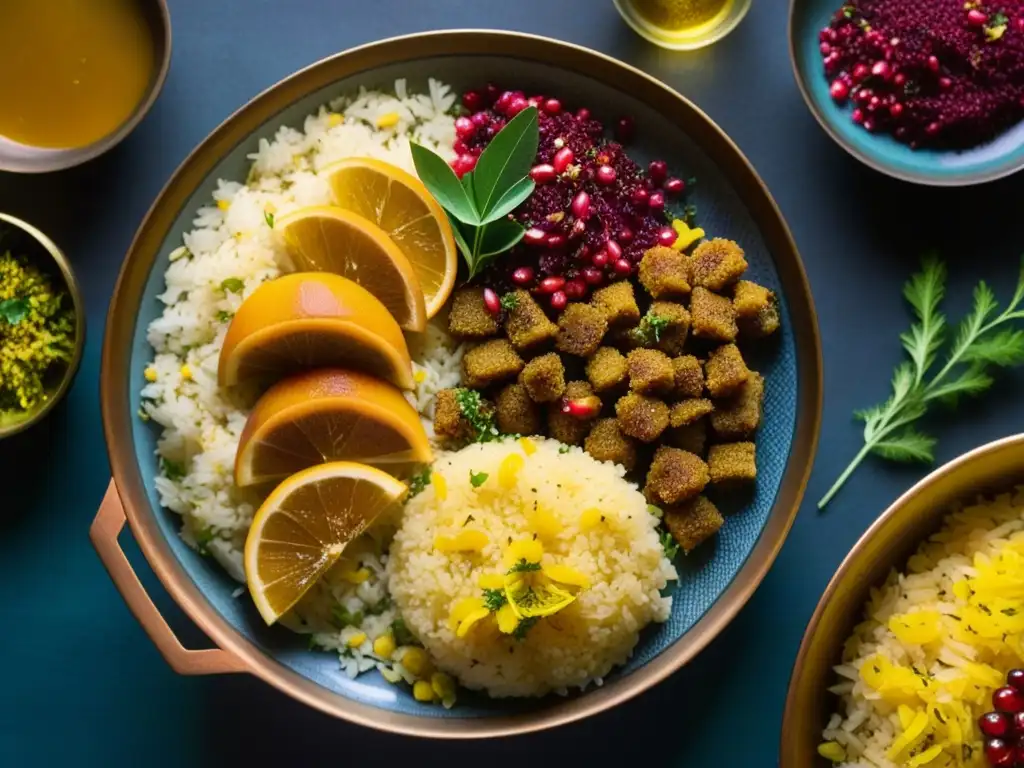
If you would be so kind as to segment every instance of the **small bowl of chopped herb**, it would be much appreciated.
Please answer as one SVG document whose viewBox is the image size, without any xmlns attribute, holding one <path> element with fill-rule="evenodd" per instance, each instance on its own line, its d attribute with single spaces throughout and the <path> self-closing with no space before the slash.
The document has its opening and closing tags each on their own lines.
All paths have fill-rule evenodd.
<svg viewBox="0 0 1024 768">
<path fill-rule="evenodd" d="M 0 212 L 0 440 L 27 429 L 42 420 L 66 394 L 77 372 L 85 342 L 85 311 L 79 288 L 69 263 L 59 247 L 41 231 L 18 219 Z"/>
</svg>

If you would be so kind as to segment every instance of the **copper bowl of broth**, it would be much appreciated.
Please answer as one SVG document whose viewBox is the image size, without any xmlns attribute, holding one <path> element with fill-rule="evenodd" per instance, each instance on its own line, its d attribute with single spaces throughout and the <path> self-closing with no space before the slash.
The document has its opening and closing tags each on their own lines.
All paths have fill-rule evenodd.
<svg viewBox="0 0 1024 768">
<path fill-rule="evenodd" d="M 39 173 L 72 167 L 99 156 L 123 140 L 145 116 L 160 92 L 169 67 L 171 51 L 171 25 L 166 0 L 23 0 L 4 6 L 4 21 L 0 28 L 0 71 L 19 74 L 0 79 L 0 171 Z"/>
<path fill-rule="evenodd" d="M 694 50 L 712 44 L 729 33 L 744 19 L 753 0 L 613 0 L 615 6 L 628 25 L 638 34 L 659 47 L 672 50 Z"/>
</svg>

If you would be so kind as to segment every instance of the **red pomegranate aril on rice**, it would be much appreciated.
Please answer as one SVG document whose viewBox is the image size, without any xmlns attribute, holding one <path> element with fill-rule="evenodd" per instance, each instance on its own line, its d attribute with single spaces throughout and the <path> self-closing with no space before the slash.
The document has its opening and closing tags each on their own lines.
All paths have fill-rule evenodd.
<svg viewBox="0 0 1024 768">
<path fill-rule="evenodd" d="M 1003 739 L 991 739 L 985 743 L 984 749 L 986 758 L 990 764 L 996 768 L 1011 768 L 1014 764 L 1015 760 L 1014 753 L 1015 751 L 1012 745 Z"/>
<path fill-rule="evenodd" d="M 1012 669 L 1008 672 L 1006 680 L 1008 685 L 1020 691 L 1024 692 L 1024 669 Z"/>
<path fill-rule="evenodd" d="M 1009 713 L 1015 713 L 1024 711 L 1024 693 L 1010 686 L 1005 686 L 995 690 L 992 695 L 993 706 L 997 711 Z"/>
<path fill-rule="evenodd" d="M 552 162 L 552 166 L 557 174 L 563 173 L 566 169 L 574 160 L 574 152 L 568 147 L 564 147 L 555 153 Z"/>
<path fill-rule="evenodd" d="M 1009 717 L 1005 713 L 999 712 L 988 712 L 979 719 L 978 725 L 982 734 L 990 738 L 997 738 L 1005 736 L 1011 731 L 1011 722 Z"/>
</svg>

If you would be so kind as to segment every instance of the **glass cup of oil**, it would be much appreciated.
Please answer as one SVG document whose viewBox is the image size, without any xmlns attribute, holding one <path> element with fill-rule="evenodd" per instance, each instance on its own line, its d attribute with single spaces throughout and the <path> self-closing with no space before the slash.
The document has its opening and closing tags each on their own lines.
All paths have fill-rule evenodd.
<svg viewBox="0 0 1024 768">
<path fill-rule="evenodd" d="M 656 45 L 671 50 L 691 50 L 706 46 L 722 38 L 736 27 L 749 10 L 752 0 L 613 0 L 614 4 L 625 21 L 640 35 Z"/>
</svg>

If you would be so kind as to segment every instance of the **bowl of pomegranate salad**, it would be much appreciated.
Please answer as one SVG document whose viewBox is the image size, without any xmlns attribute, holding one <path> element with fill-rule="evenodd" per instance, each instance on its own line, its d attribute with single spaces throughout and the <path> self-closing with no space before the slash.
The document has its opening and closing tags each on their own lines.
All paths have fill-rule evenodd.
<svg viewBox="0 0 1024 768">
<path fill-rule="evenodd" d="M 903 180 L 936 186 L 958 186 L 986 182 L 1014 173 L 1024 165 L 1024 6 L 1018 3 L 965 2 L 950 0 L 922 3 L 905 0 L 792 0 L 790 7 L 790 51 L 797 82 L 811 113 L 840 146 L 870 167 Z"/>
<path fill-rule="evenodd" d="M 384 730 L 436 737 L 490 737 L 553 727 L 613 707 L 666 677 L 708 644 L 752 594 L 780 548 L 799 504 L 816 443 L 821 405 L 820 350 L 809 288 L 788 228 L 763 184 L 730 139 L 684 98 L 637 70 L 585 49 L 537 37 L 498 32 L 445 32 L 386 40 L 326 59 L 269 89 L 222 125 L 178 170 L 147 217 L 123 268 L 106 338 L 103 407 L 114 478 L 91 535 L 115 582 L 173 667 L 192 674 L 243 670 L 332 715 Z M 186 651 L 172 636 L 122 557 L 115 537 L 126 521 L 167 590 L 216 645 L 212 651 Z"/>
</svg>

